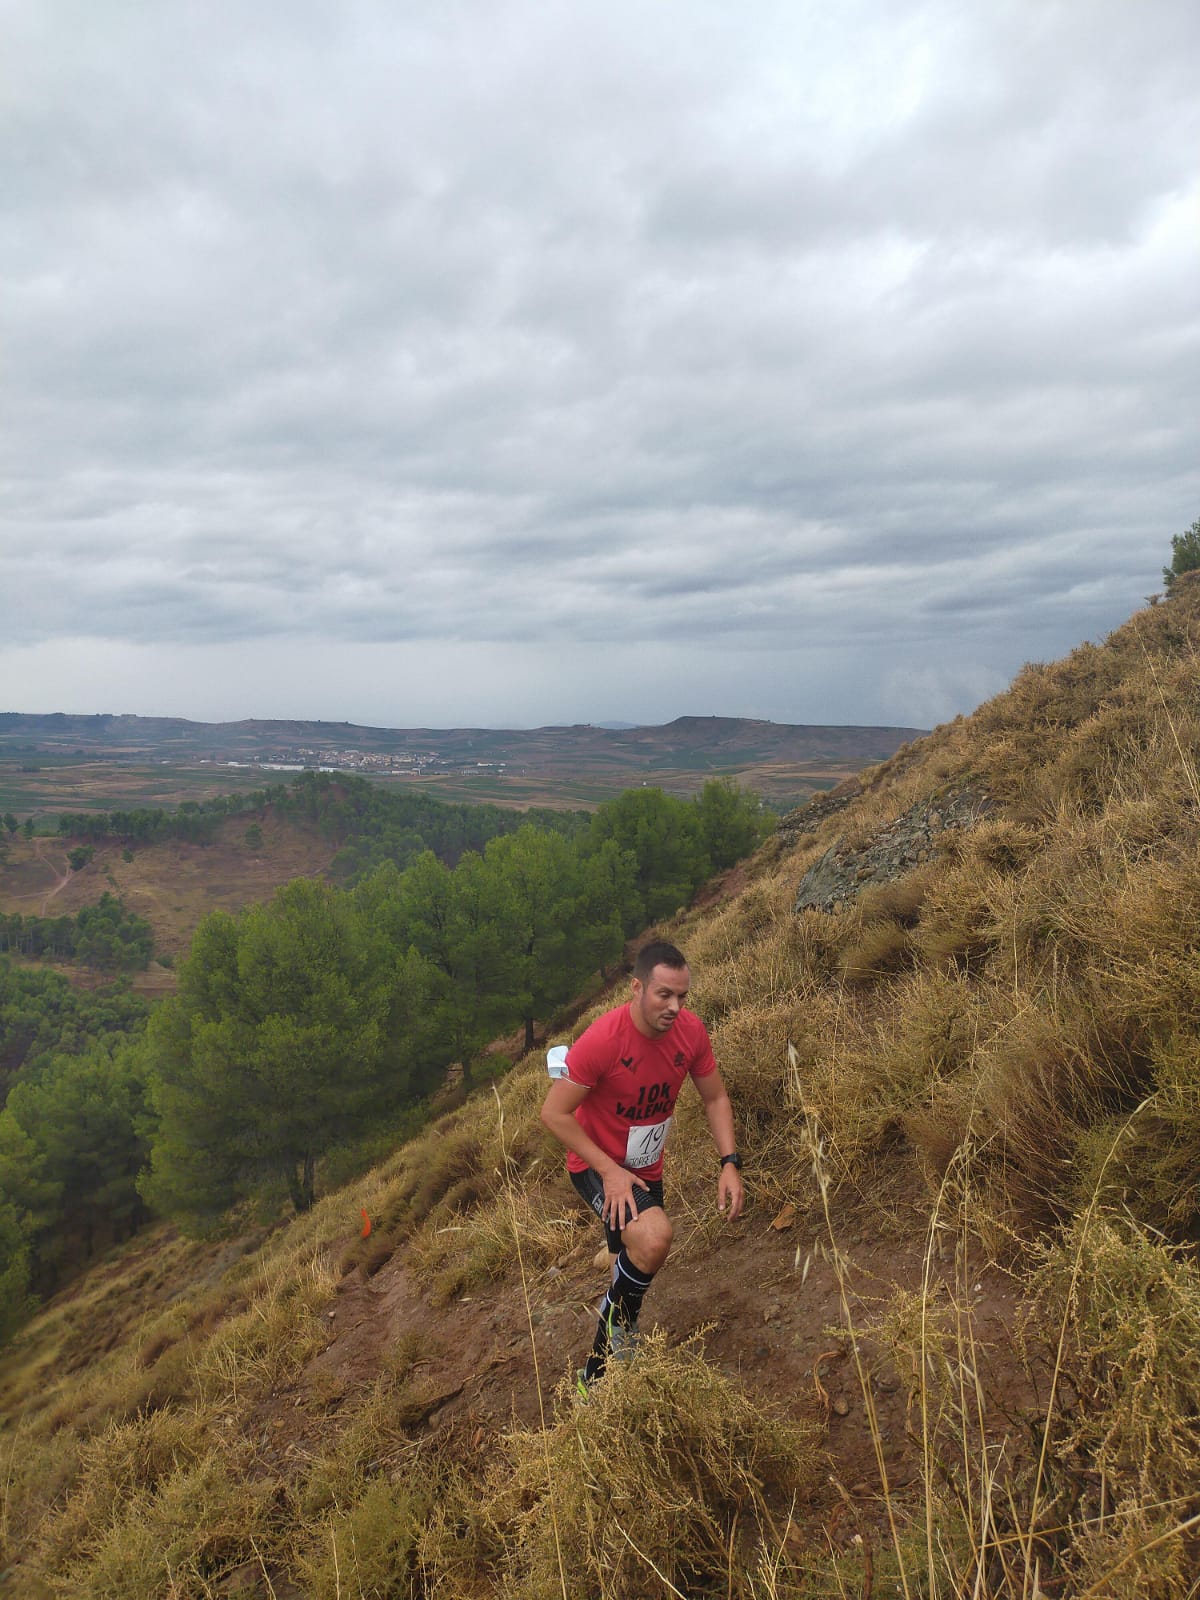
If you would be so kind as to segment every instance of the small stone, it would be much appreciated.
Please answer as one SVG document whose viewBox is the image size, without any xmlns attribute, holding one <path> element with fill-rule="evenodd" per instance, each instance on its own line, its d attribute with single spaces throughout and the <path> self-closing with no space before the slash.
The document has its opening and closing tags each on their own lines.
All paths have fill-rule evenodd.
<svg viewBox="0 0 1200 1600">
<path fill-rule="evenodd" d="M 832 1403 L 832 1409 L 837 1416 L 845 1418 L 849 1413 L 850 1409 L 850 1402 L 843 1396 L 837 1396 Z"/>
</svg>

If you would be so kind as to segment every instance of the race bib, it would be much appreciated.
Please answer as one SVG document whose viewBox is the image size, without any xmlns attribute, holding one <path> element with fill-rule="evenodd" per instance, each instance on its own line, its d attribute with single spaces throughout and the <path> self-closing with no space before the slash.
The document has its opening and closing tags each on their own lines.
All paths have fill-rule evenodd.
<svg viewBox="0 0 1200 1600">
<path fill-rule="evenodd" d="M 628 1169 L 638 1169 L 653 1165 L 660 1159 L 672 1119 L 668 1118 L 662 1122 L 631 1127 L 628 1134 L 626 1152 L 623 1164 Z"/>
</svg>

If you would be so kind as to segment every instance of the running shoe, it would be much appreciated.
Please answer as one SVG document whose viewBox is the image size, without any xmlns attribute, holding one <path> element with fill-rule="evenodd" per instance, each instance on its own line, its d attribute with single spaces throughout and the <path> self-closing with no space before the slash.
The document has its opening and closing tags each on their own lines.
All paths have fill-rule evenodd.
<svg viewBox="0 0 1200 1600">
<path fill-rule="evenodd" d="M 641 1338 L 636 1321 L 627 1326 L 610 1319 L 608 1331 L 610 1346 L 609 1359 L 617 1362 L 626 1363 L 632 1360 L 636 1354 L 641 1342 Z"/>
</svg>

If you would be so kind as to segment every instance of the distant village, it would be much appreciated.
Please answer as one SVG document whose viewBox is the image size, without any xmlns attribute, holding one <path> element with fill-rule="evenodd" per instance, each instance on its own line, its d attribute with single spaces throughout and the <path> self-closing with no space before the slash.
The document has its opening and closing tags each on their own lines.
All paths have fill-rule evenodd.
<svg viewBox="0 0 1200 1600">
<path fill-rule="evenodd" d="M 323 748 L 298 747 L 291 750 L 274 750 L 255 760 L 243 761 L 229 759 L 202 763 L 234 768 L 282 772 L 317 770 L 324 772 L 350 771 L 384 776 L 419 777 L 427 773 L 504 771 L 509 763 L 501 760 L 480 760 L 464 763 L 462 758 L 447 758 L 434 751 L 395 753 L 366 752 L 353 748 Z"/>
</svg>

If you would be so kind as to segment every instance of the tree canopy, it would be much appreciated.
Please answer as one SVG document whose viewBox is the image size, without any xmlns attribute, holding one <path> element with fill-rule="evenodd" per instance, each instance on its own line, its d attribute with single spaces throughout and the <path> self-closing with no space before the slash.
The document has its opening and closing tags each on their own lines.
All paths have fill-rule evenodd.
<svg viewBox="0 0 1200 1600">
<path fill-rule="evenodd" d="M 265 1179 L 282 1178 L 298 1211 L 312 1205 L 316 1160 L 328 1147 L 406 1099 L 414 1088 L 406 1038 L 396 1027 L 389 983 L 379 981 L 384 945 L 373 937 L 347 896 L 322 883 L 298 879 L 281 890 L 269 905 L 252 908 L 237 919 L 218 912 L 203 923 L 179 972 L 179 994 L 162 1005 L 151 1021 L 148 1041 L 154 1064 L 150 1095 L 159 1123 L 144 1193 L 155 1208 L 200 1221 L 211 1218 Z"/>
<path fill-rule="evenodd" d="M 74 960 L 105 972 L 126 972 L 146 969 L 152 956 L 153 936 L 149 922 L 129 910 L 119 898 L 106 891 L 95 905 L 83 908 L 74 916 L 46 917 L 16 913 L 0 914 L 0 952 Z"/>
<path fill-rule="evenodd" d="M 1169 592 L 1176 578 L 1184 573 L 1200 569 L 1200 520 L 1196 520 L 1187 531 L 1172 538 L 1172 559 L 1170 565 L 1163 568 L 1163 581 Z"/>
</svg>

